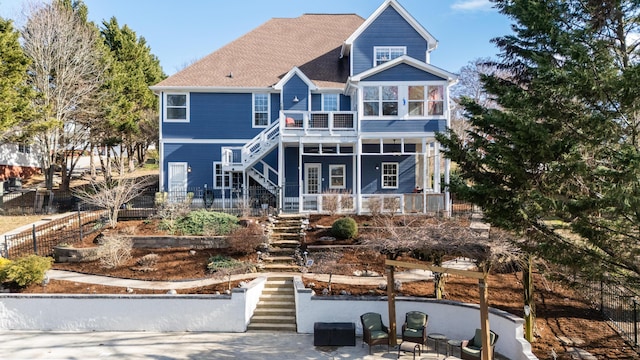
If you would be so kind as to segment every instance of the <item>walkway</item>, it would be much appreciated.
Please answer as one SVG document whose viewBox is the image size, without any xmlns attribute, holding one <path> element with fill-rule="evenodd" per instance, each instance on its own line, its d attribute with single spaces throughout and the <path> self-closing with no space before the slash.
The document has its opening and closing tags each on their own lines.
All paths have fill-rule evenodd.
<svg viewBox="0 0 640 360">
<path fill-rule="evenodd" d="M 80 283 L 97 284 L 108 286 L 125 287 L 140 289 L 155 290 L 187 289 L 228 282 L 226 279 L 213 278 L 209 278 L 185 281 L 152 281 L 125 279 L 104 276 L 92 275 L 60 270 L 50 270 L 46 273 L 49 279 L 71 281 Z M 386 278 L 382 276 L 369 277 L 363 276 L 355 276 L 333 275 L 332 282 L 337 283 L 357 285 L 377 285 L 386 282 Z M 232 275 L 231 281 L 256 278 L 258 276 L 263 277 L 290 275 L 302 275 L 306 278 L 327 282 L 329 279 L 329 274 L 299 273 L 255 273 Z M 395 279 L 403 282 L 431 280 L 433 275 L 430 271 L 418 270 L 408 270 L 410 271 L 399 272 L 394 275 Z M 469 269 L 475 266 L 469 259 L 459 259 L 443 263 L 443 266 L 461 269 Z"/>
</svg>

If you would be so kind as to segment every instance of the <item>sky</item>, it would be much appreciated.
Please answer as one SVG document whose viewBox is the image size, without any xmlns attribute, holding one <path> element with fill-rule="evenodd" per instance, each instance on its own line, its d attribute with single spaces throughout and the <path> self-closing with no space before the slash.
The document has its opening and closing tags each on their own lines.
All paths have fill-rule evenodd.
<svg viewBox="0 0 640 360">
<path fill-rule="evenodd" d="M 355 13 L 367 19 L 385 0 L 187 0 L 83 0 L 89 11 L 89 20 L 99 24 L 115 16 L 120 26 L 127 25 L 140 37 L 144 37 L 152 52 L 158 58 L 165 73 L 170 76 L 183 68 L 275 17 L 294 18 L 306 13 Z M 493 9 L 489 0 L 399 0 L 400 4 L 428 31 L 439 41 L 438 47 L 431 55 L 431 64 L 457 74 L 461 68 L 477 58 L 497 57 L 499 50 L 490 42 L 493 38 L 510 34 L 510 20 Z M 0 0 L 0 17 L 13 19 L 18 27 L 24 24 L 23 5 L 34 0 Z"/>
</svg>

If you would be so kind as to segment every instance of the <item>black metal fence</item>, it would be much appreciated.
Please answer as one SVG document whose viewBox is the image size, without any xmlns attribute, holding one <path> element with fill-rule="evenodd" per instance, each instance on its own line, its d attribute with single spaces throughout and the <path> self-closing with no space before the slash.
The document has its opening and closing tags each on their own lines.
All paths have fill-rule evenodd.
<svg viewBox="0 0 640 360">
<path fill-rule="evenodd" d="M 622 337 L 638 350 L 639 342 L 639 313 L 638 294 L 624 286 L 603 281 L 598 282 L 594 281 L 582 285 L 579 289 L 583 296 L 595 307 L 600 311 L 603 316 L 618 332 Z"/>
<path fill-rule="evenodd" d="M 104 211 L 97 211 L 83 212 L 79 211 L 38 226 L 34 225 L 28 230 L 15 234 L 5 235 L 2 251 L 2 257 L 13 259 L 28 255 L 34 254 L 42 256 L 49 256 L 53 255 L 53 248 L 61 244 L 72 244 L 83 241 L 83 237 L 101 229 L 104 222 Z"/>
</svg>

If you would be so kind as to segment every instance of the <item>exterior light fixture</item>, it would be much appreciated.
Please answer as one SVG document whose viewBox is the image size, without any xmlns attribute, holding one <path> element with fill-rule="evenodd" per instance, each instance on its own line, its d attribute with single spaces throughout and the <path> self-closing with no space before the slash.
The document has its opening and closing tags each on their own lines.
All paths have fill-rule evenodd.
<svg viewBox="0 0 640 360">
<path fill-rule="evenodd" d="M 296 97 L 298 96 L 294 96 L 293 100 L 291 100 L 295 103 L 298 103 L 300 100 Z"/>
</svg>

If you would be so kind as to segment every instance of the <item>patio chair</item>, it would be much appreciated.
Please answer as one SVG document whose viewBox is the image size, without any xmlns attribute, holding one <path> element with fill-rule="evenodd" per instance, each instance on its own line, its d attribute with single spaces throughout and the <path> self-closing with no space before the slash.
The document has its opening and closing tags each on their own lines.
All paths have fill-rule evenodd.
<svg viewBox="0 0 640 360">
<path fill-rule="evenodd" d="M 464 340 L 461 345 L 461 356 L 463 360 L 485 360 L 482 357 L 482 334 L 481 329 L 476 329 L 474 337 L 469 340 Z M 499 336 L 491 330 L 489 339 L 491 358 L 494 358 L 494 348 Z"/>
<path fill-rule="evenodd" d="M 405 321 L 402 327 L 402 341 L 407 341 L 415 343 L 420 344 L 422 349 L 427 339 L 427 334 L 426 329 L 428 321 L 428 315 L 422 312 L 418 311 L 411 311 L 406 313 L 405 317 Z"/>
<path fill-rule="evenodd" d="M 370 312 L 362 315 L 360 317 L 363 329 L 363 347 L 366 342 L 369 346 L 369 354 L 371 354 L 371 347 L 374 345 L 386 344 L 388 348 L 387 351 L 390 352 L 390 347 L 389 330 L 382 322 L 381 314 Z"/>
</svg>

